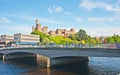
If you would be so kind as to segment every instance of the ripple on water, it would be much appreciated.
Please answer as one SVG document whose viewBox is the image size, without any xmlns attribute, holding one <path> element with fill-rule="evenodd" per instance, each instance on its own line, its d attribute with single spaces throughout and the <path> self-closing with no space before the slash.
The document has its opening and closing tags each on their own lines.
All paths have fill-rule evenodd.
<svg viewBox="0 0 120 75">
<path fill-rule="evenodd" d="M 120 58 L 113 58 L 101 57 L 97 58 L 99 57 L 95 57 L 90 59 L 92 60 L 89 62 L 89 66 L 90 70 L 89 68 L 90 74 L 91 75 L 93 75 L 94 72 L 94 75 L 115 75 L 119 73 L 120 73 L 120 65 L 119 61 L 120 63 Z"/>
<path fill-rule="evenodd" d="M 120 58 L 112 58 L 98 57 L 100 58 L 96 57 L 92 57 L 90 61 L 86 64 L 76 63 L 77 64 L 72 64 L 66 67 L 57 68 L 51 69 L 42 68 L 37 66 L 30 65 L 26 64 L 16 63 L 16 64 L 12 62 L 10 63 L 7 61 L 4 62 L 0 61 L 0 75 L 115 75 L 120 74 Z"/>
</svg>

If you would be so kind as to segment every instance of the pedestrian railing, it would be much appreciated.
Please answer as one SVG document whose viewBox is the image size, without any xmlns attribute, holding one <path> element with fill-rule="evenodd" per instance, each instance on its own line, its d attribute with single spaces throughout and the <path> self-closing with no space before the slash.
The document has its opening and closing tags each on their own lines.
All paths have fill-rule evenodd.
<svg viewBox="0 0 120 75">
<path fill-rule="evenodd" d="M 19 48 L 54 48 L 52 47 L 56 48 L 54 47 L 61 48 L 105 48 L 116 49 L 116 47 L 117 49 L 116 44 L 83 44 L 85 45 L 79 44 L 73 44 L 67 45 L 69 44 L 65 45 L 61 45 L 53 44 L 55 45 L 47 44 L 41 45 L 43 44 L 39 45 L 20 45 L 16 46 L 6 47 L 0 48 L 0 50 L 6 49 Z"/>
</svg>

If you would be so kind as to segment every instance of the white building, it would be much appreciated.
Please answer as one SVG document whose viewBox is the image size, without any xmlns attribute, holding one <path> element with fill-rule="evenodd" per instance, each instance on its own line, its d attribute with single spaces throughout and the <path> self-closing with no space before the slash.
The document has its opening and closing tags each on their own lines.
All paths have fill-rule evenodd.
<svg viewBox="0 0 120 75">
<path fill-rule="evenodd" d="M 10 42 L 13 42 L 14 40 L 14 36 L 12 35 L 1 35 L 1 42 L 2 44 L 6 44 Z"/>
<path fill-rule="evenodd" d="M 1 34 L 0 36 L 0 44 L 1 42 Z"/>
<path fill-rule="evenodd" d="M 14 41 L 16 44 L 25 45 L 35 45 L 39 43 L 39 38 L 40 40 L 39 35 L 25 34 L 17 33 L 19 34 L 14 34 Z"/>
</svg>

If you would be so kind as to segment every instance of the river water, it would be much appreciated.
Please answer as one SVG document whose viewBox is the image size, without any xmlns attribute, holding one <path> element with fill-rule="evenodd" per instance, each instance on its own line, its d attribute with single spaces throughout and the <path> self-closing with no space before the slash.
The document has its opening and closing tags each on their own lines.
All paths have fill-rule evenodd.
<svg viewBox="0 0 120 75">
<path fill-rule="evenodd" d="M 49 69 L 40 67 L 41 66 L 33 65 L 35 64 L 30 62 L 34 62 L 30 60 L 25 60 L 28 62 L 23 63 L 22 61 L 22 63 L 19 61 L 15 62 L 11 61 L 0 61 L 0 75 L 120 75 L 120 58 L 115 58 L 99 57 L 100 58 L 96 57 L 91 57 L 89 62 L 85 63 L 86 62 L 80 63 L 78 63 L 67 65 L 61 67 Z M 32 64 L 25 64 L 27 63 L 31 63 Z"/>
</svg>

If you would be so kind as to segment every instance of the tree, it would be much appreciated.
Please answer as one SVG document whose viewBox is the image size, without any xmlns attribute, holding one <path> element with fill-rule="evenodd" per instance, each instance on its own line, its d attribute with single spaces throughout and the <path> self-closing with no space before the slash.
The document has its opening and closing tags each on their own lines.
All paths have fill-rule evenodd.
<svg viewBox="0 0 120 75">
<path fill-rule="evenodd" d="M 76 34 L 70 34 L 69 38 L 71 38 L 71 40 L 76 40 Z"/>
<path fill-rule="evenodd" d="M 86 40 L 87 39 L 87 35 L 85 30 L 80 29 L 78 33 L 77 34 L 77 39 L 78 41 L 82 40 Z"/>
<path fill-rule="evenodd" d="M 44 45 L 45 44 L 49 44 L 50 42 L 50 41 L 46 36 L 43 40 Z"/>
<path fill-rule="evenodd" d="M 91 40 L 92 40 L 91 36 L 87 36 L 86 43 L 88 44 L 92 44 Z"/>
<path fill-rule="evenodd" d="M 113 38 L 115 43 L 120 43 L 120 36 L 115 34 L 114 34 Z"/>
<path fill-rule="evenodd" d="M 96 44 L 96 39 L 94 38 L 91 39 L 91 44 Z"/>
<path fill-rule="evenodd" d="M 106 37 L 106 42 L 109 43 L 114 43 L 115 42 L 113 38 L 111 37 Z"/>
<path fill-rule="evenodd" d="M 39 35 L 40 37 L 40 42 L 43 43 L 44 39 L 46 36 L 44 33 L 40 32 L 37 30 L 34 31 L 30 34 Z"/>
</svg>

